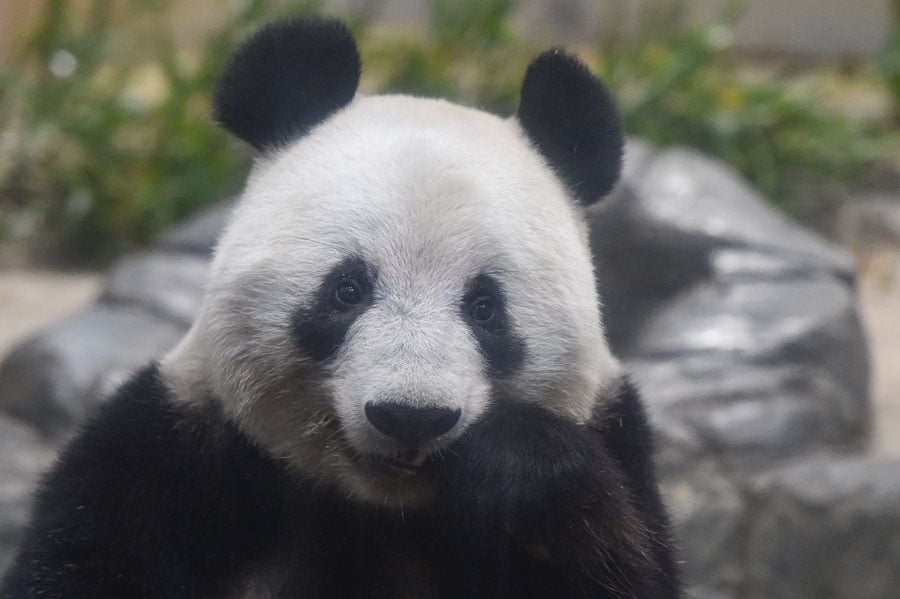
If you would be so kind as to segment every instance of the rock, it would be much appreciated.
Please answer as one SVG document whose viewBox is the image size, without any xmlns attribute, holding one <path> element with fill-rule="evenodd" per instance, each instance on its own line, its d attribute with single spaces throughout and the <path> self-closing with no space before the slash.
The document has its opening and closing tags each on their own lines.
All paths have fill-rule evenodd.
<svg viewBox="0 0 900 599">
<path fill-rule="evenodd" d="M 846 388 L 841 380 L 832 373 L 789 363 L 756 364 L 726 356 L 695 355 L 678 357 L 629 361 L 628 364 L 648 403 L 648 410 L 659 437 L 658 462 L 663 473 L 690 473 L 702 459 L 714 459 L 729 470 L 748 471 L 769 467 L 775 462 L 829 447 L 853 448 L 861 446 L 868 428 L 868 404 Z"/>
<path fill-rule="evenodd" d="M 744 356 L 754 354 L 772 356 L 783 355 L 826 327 L 835 319 L 856 317 L 854 298 L 844 284 L 833 278 L 805 278 L 742 281 L 719 278 L 695 286 L 674 298 L 633 331 L 630 353 L 645 355 L 665 355 L 714 352 Z"/>
<path fill-rule="evenodd" d="M 136 306 L 165 319 L 188 327 L 201 306 L 209 259 L 203 255 L 165 251 L 155 251 L 126 257 L 119 261 L 108 276 L 101 298 L 105 303 Z"/>
<path fill-rule="evenodd" d="M 193 320 L 202 300 L 209 255 L 233 205 L 230 200 L 206 209 L 162 236 L 156 250 L 122 258 L 111 270 L 100 299 L 95 305 L 56 324 L 22 343 L 9 354 L 0 366 L 0 411 L 23 419 L 51 438 L 64 437 L 85 414 L 131 372 L 159 356 L 178 340 Z"/>
<path fill-rule="evenodd" d="M 632 219 L 650 234 L 657 231 L 666 231 L 671 237 L 710 247 L 740 247 L 768 250 L 820 265 L 843 276 L 853 275 L 853 261 L 849 255 L 788 220 L 771 206 L 760 193 L 750 188 L 732 168 L 692 150 L 677 148 L 660 153 L 631 184 L 639 201 L 629 203 L 627 209 Z"/>
<path fill-rule="evenodd" d="M 827 446 L 859 444 L 869 429 L 868 368 L 865 343 L 852 292 L 840 280 L 820 276 L 745 282 L 725 279 L 697 285 L 648 315 L 636 330 L 627 350 L 649 402 L 675 405 L 660 422 L 662 429 L 675 420 L 689 428 L 708 450 L 723 458 L 748 464 L 791 456 Z"/>
<path fill-rule="evenodd" d="M 623 181 L 613 196 L 589 212 L 592 225 L 591 242 L 597 256 L 600 291 L 607 306 L 607 323 L 611 340 L 618 347 L 631 337 L 631 332 L 654 307 L 685 289 L 729 271 L 762 274 L 761 269 L 768 269 L 775 279 L 785 274 L 817 274 L 851 283 L 853 276 L 853 260 L 846 252 L 820 239 L 787 219 L 771 207 L 759 193 L 753 190 L 729 167 L 687 149 L 673 149 L 649 155 L 646 145 L 632 143 L 627 146 L 626 165 L 632 152 L 637 168 L 626 169 Z"/>
<path fill-rule="evenodd" d="M 62 438 L 88 413 L 100 399 L 126 378 L 128 374 L 173 346 L 187 327 L 163 319 L 135 306 L 121 306 L 100 302 L 37 334 L 13 350 L 0 366 L 0 413 L 6 413 L 29 423 L 50 438 Z"/>
<path fill-rule="evenodd" d="M 837 182 L 809 181 L 795 182 L 792 210 L 802 218 L 803 222 L 826 237 L 837 240 L 846 246 L 854 248 L 859 252 L 879 246 L 897 247 L 900 243 L 900 168 L 882 163 L 851 188 Z"/>
<path fill-rule="evenodd" d="M 159 246 L 164 249 L 178 252 L 191 253 L 206 256 L 210 255 L 218 237 L 224 227 L 234 205 L 235 200 L 226 200 L 203 209 L 189 219 L 166 232 L 159 238 Z"/>
<path fill-rule="evenodd" d="M 826 599 L 830 598 L 885 599 L 896 597 L 900 582 L 900 460 L 876 459 L 861 457 L 836 459 L 832 456 L 823 456 L 794 465 L 762 477 L 753 487 L 754 515 L 749 531 L 746 564 L 747 578 L 742 597 L 749 599 Z"/>
<path fill-rule="evenodd" d="M 40 474 L 49 466 L 55 453 L 54 449 L 23 423 L 0 415 L 0 487 L 0 578 L 8 566 L 29 516 L 31 495 Z"/>
<path fill-rule="evenodd" d="M 896 188 L 891 192 L 872 192 L 851 194 L 841 210 L 837 228 L 839 238 L 856 247 L 867 248 L 882 245 L 900 246 L 900 196 Z"/>
<path fill-rule="evenodd" d="M 747 481 L 790 460 L 827 451 L 859 450 L 864 446 L 869 427 L 869 364 L 853 286 L 853 262 L 848 254 L 789 222 L 728 168 L 688 150 L 676 149 L 656 153 L 644 144 L 629 144 L 623 181 L 611 197 L 590 212 L 592 241 L 610 341 L 626 362 L 643 393 L 658 439 L 658 463 L 668 491 L 676 537 L 683 549 L 684 571 L 690 596 L 721 599 L 743 596 L 747 529 L 755 520 L 754 501 L 744 495 Z M 760 577 L 759 589 L 765 589 L 764 578 L 779 575 L 774 569 Z"/>
<path fill-rule="evenodd" d="M 652 418 L 660 431 L 660 461 L 663 467 L 686 471 L 706 455 L 734 466 L 755 468 L 828 446 L 859 447 L 867 434 L 869 365 L 852 282 L 852 260 L 845 252 L 812 235 L 776 212 L 729 168 L 688 150 L 676 149 L 655 153 L 643 143 L 628 144 L 624 179 L 607 206 L 592 210 L 592 244 L 596 252 L 600 292 L 604 300 L 608 333 L 617 353 L 626 359 L 644 392 Z"/>
<path fill-rule="evenodd" d="M 744 502 L 735 485 L 709 467 L 687 478 L 663 483 L 664 496 L 672 517 L 673 532 L 681 542 L 680 550 L 683 561 L 681 571 L 685 582 L 691 589 L 691 597 L 701 598 L 727 597 L 742 580 L 743 524 Z"/>
</svg>

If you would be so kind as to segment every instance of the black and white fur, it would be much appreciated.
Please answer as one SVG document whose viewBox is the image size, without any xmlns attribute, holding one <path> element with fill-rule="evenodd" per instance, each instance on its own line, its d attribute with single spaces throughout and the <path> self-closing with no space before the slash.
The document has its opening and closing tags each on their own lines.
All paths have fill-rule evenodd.
<svg viewBox="0 0 900 599">
<path fill-rule="evenodd" d="M 2 588 L 2 597 L 216 597 L 249 596 L 345 598 L 588 597 L 673 598 L 679 595 L 665 513 L 658 495 L 651 459 L 651 436 L 640 400 L 605 344 L 582 210 L 610 190 L 618 177 L 623 143 L 619 120 L 605 87 L 576 60 L 556 50 L 537 57 L 524 77 L 519 114 L 509 120 L 434 99 L 356 95 L 360 64 L 355 42 L 343 24 L 316 18 L 275 23 L 250 38 L 230 61 L 213 104 L 218 121 L 261 151 L 241 199 L 216 250 L 204 305 L 194 326 L 173 352 L 126 383 L 65 450 L 37 494 L 31 525 Z"/>
</svg>

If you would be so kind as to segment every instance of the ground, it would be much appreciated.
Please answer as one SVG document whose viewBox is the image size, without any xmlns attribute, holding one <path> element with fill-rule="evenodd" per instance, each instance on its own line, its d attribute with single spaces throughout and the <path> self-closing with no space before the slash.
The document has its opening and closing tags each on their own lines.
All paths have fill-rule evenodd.
<svg viewBox="0 0 900 599">
<path fill-rule="evenodd" d="M 876 451 L 900 457 L 900 251 L 890 251 L 876 255 L 862 272 L 859 285 L 861 308 L 869 336 L 873 375 L 872 395 L 875 408 L 874 427 L 874 439 Z"/>
<path fill-rule="evenodd" d="M 866 258 L 861 273 L 859 288 L 862 314 L 869 332 L 874 376 L 872 391 L 875 410 L 873 443 L 878 453 L 900 456 L 900 349 L 900 251 L 890 251 Z M 103 276 L 94 273 L 78 274 L 13 270 L 0 272 L 0 357 L 17 343 L 35 331 L 91 302 L 99 292 Z"/>
<path fill-rule="evenodd" d="M 0 271 L 0 356 L 2 356 L 18 342 L 42 327 L 60 318 L 73 312 L 92 301 L 99 293 L 101 276 L 97 274 L 64 274 L 60 273 L 15 270 L 11 271 Z"/>
</svg>

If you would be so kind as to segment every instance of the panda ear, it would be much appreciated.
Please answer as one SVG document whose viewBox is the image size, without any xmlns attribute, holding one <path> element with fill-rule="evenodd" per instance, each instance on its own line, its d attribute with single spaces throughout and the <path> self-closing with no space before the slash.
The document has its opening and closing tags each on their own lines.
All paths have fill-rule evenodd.
<svg viewBox="0 0 900 599">
<path fill-rule="evenodd" d="M 355 95 L 360 75 L 360 61 L 356 43 L 349 29 L 339 21 L 320 18 L 302 18 L 272 23 L 253 34 L 232 56 L 218 82 L 213 101 L 213 117 L 226 129 L 259 150 L 266 151 L 285 144 L 303 135 L 314 126 L 351 101 Z"/>
<path fill-rule="evenodd" d="M 582 205 L 587 206 L 597 201 L 610 191 L 620 176 L 624 140 L 621 122 L 611 95 L 603 83 L 575 58 L 559 50 L 550 50 L 537 57 L 528 67 L 523 83 L 517 117 L 525 132 Z"/>
</svg>

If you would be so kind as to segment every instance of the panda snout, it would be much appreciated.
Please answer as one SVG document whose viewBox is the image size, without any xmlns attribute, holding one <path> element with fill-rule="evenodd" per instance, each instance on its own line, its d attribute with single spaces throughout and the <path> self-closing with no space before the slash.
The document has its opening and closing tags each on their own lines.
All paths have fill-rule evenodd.
<svg viewBox="0 0 900 599">
<path fill-rule="evenodd" d="M 369 402 L 365 404 L 365 413 L 370 423 L 380 432 L 400 442 L 406 448 L 417 448 L 452 429 L 460 419 L 461 410 L 437 407 L 416 407 L 405 404 L 390 402 L 377 403 Z"/>
</svg>

